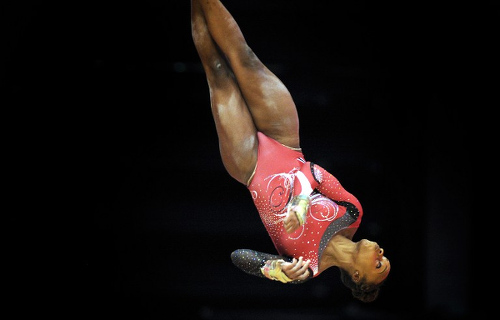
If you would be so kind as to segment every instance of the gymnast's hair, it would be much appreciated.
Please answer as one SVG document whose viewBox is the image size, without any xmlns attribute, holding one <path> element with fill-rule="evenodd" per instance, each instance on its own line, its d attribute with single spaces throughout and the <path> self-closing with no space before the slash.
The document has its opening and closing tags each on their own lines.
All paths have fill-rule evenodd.
<svg viewBox="0 0 500 320">
<path fill-rule="evenodd" d="M 376 285 L 366 283 L 365 279 L 364 277 L 359 280 L 359 282 L 354 282 L 350 274 L 346 270 L 339 268 L 341 275 L 340 275 L 342 283 L 351 290 L 353 297 L 363 302 L 372 302 L 378 297 L 381 285 L 385 282 L 385 280 L 380 283 Z"/>
</svg>

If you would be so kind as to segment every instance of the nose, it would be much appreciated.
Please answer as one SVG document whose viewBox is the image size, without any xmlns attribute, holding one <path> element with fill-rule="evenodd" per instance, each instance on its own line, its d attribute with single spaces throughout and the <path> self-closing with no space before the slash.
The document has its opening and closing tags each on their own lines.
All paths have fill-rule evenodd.
<svg viewBox="0 0 500 320">
<path fill-rule="evenodd" d="M 374 242 L 375 246 L 375 251 L 376 251 L 378 256 L 380 257 L 383 256 L 384 252 L 384 251 L 378 244 Z"/>
<path fill-rule="evenodd" d="M 384 249 L 383 249 L 379 247 L 378 251 L 378 255 L 381 256 L 383 256 L 384 252 Z"/>
</svg>

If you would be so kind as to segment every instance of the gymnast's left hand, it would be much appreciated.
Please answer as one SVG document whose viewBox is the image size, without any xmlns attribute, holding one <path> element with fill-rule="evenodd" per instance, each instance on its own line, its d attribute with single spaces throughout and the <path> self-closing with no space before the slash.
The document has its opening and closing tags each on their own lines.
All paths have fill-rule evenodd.
<svg viewBox="0 0 500 320">
<path fill-rule="evenodd" d="M 293 280 L 306 280 L 309 276 L 310 272 L 308 268 L 311 260 L 303 260 L 303 257 L 299 257 L 299 259 L 293 258 L 292 262 L 285 262 L 281 264 L 281 268 L 283 272 L 287 275 L 287 277 Z"/>
</svg>

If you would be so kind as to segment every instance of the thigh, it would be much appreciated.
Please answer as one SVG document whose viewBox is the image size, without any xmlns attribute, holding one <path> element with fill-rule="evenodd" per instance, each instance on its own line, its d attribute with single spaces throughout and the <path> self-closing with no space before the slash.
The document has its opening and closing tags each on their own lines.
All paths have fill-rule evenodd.
<svg viewBox="0 0 500 320">
<path fill-rule="evenodd" d="M 257 130 L 260 131 L 287 146 L 296 148 L 300 147 L 299 136 L 299 122 L 297 110 L 295 104 L 289 91 L 279 78 L 260 62 L 257 57 L 250 53 L 250 57 L 242 58 L 241 63 L 235 63 L 232 67 L 237 79 L 238 85 L 250 111 Z"/>
<path fill-rule="evenodd" d="M 235 179 L 245 185 L 252 174 L 257 162 L 257 152 L 258 148 L 257 131 L 250 113 L 245 101 L 242 96 L 238 86 L 233 78 L 225 80 L 223 84 L 214 85 L 209 83 L 210 88 L 212 112 L 219 141 L 219 147 L 222 160 L 225 167 L 229 174 Z"/>
</svg>

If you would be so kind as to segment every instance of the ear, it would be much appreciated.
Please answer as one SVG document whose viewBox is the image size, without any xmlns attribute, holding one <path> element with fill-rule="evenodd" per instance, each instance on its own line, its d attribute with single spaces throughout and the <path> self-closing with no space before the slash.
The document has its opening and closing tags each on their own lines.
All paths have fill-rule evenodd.
<svg viewBox="0 0 500 320">
<path fill-rule="evenodd" d="M 353 281 L 357 283 L 357 281 L 358 283 L 360 279 L 360 275 L 358 270 L 356 270 L 353 275 L 352 278 Z"/>
</svg>

